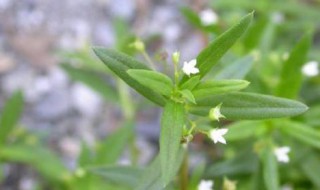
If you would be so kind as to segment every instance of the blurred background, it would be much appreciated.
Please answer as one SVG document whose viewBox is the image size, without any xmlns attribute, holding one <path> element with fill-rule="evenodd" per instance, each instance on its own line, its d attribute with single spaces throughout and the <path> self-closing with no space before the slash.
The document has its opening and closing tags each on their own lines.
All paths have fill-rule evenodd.
<svg viewBox="0 0 320 190">
<path fill-rule="evenodd" d="M 181 51 L 181 61 L 191 60 L 213 39 L 238 21 L 246 14 L 255 11 L 254 21 L 248 33 L 221 62 L 226 64 L 246 55 L 252 56 L 256 75 L 250 75 L 247 80 L 252 82 L 250 91 L 272 94 L 279 77 L 281 62 L 286 59 L 292 48 L 305 33 L 313 33 L 313 44 L 306 61 L 301 71 L 304 75 L 302 90 L 296 98 L 316 110 L 300 120 L 314 127 L 320 127 L 320 81 L 319 72 L 320 50 L 320 0 L 236 0 L 188 0 L 76 0 L 55 1 L 51 0 L 0 0 L 0 100 L 1 116 L 6 111 L 13 117 L 19 117 L 0 144 L 0 190 L 68 189 L 122 189 L 94 177 L 80 182 L 87 174 L 82 167 L 89 165 L 116 164 L 145 166 L 158 153 L 158 145 L 160 109 L 131 90 L 112 74 L 93 54 L 90 46 L 103 46 L 116 49 L 132 55 L 145 62 L 144 57 L 128 46 L 138 37 L 145 43 L 149 54 L 162 71 L 170 73 L 171 66 L 170 57 L 175 50 Z M 205 141 L 199 136 L 191 146 L 191 166 L 218 159 L 224 159 L 222 150 Z M 313 185 L 312 181 L 295 173 L 287 189 L 293 189 L 295 182 L 302 184 L 299 189 L 320 189 Z M 12 110 L 6 105 L 11 99 L 16 109 Z M 120 130 L 129 126 L 135 126 L 126 130 L 130 133 Z M 232 150 L 224 154 L 233 155 Z M 115 153 L 108 157 L 108 151 Z M 88 159 L 86 155 L 95 155 Z M 21 115 L 16 112 L 21 109 Z"/>
</svg>

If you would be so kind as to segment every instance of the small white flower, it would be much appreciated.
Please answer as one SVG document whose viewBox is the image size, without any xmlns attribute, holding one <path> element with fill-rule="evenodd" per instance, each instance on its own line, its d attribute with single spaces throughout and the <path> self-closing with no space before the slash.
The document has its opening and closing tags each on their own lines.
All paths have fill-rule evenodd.
<svg viewBox="0 0 320 190">
<path fill-rule="evenodd" d="M 209 138 L 212 139 L 215 144 L 218 142 L 223 143 L 221 144 L 226 144 L 226 141 L 224 137 L 223 137 L 228 131 L 228 129 L 211 129 L 213 130 L 209 131 Z"/>
<path fill-rule="evenodd" d="M 222 115 L 220 111 L 222 103 L 217 106 L 211 109 L 210 108 L 209 117 L 210 119 L 215 121 L 215 120 L 219 121 L 220 118 L 227 118 L 223 115 Z"/>
<path fill-rule="evenodd" d="M 215 12 L 210 9 L 206 9 L 206 10 L 201 11 L 199 16 L 200 16 L 201 23 L 205 26 L 207 26 L 211 25 L 216 24 L 218 20 L 218 16 Z"/>
<path fill-rule="evenodd" d="M 283 147 L 279 147 L 274 150 L 274 153 L 276 157 L 279 162 L 287 163 L 289 162 L 289 158 L 288 154 L 290 151 L 290 147 L 285 146 Z"/>
<path fill-rule="evenodd" d="M 311 61 L 309 62 L 308 62 L 303 66 L 302 71 L 306 76 L 315 76 L 319 74 L 319 70 L 318 67 L 319 63 L 316 61 Z"/>
<path fill-rule="evenodd" d="M 214 184 L 212 180 L 201 180 L 201 181 L 198 186 L 198 190 L 212 190 L 213 186 L 213 184 Z"/>
<path fill-rule="evenodd" d="M 184 62 L 183 68 L 182 69 L 185 74 L 189 76 L 191 75 L 189 74 L 195 74 L 199 73 L 199 69 L 195 67 L 197 63 L 197 60 L 196 59 L 192 59 L 192 60 L 188 62 Z"/>
</svg>

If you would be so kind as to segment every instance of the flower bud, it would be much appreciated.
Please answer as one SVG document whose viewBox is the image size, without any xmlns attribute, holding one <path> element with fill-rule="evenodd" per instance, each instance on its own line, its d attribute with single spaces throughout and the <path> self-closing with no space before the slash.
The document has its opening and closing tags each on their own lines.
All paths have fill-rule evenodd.
<svg viewBox="0 0 320 190">
<path fill-rule="evenodd" d="M 176 51 L 172 54 L 172 59 L 174 64 L 178 64 L 180 60 L 180 52 Z"/>
<path fill-rule="evenodd" d="M 140 52 L 146 51 L 145 50 L 145 46 L 143 42 L 139 39 L 136 39 L 134 42 L 129 45 L 131 47 L 135 49 Z"/>
</svg>

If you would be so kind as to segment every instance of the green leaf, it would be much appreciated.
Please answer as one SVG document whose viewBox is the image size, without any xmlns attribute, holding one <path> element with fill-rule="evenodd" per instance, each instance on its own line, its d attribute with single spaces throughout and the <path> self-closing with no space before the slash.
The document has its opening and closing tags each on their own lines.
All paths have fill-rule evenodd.
<svg viewBox="0 0 320 190">
<path fill-rule="evenodd" d="M 183 131 L 185 113 L 184 109 L 184 105 L 171 100 L 165 105 L 161 120 L 160 148 L 161 169 L 162 175 L 162 183 L 165 184 L 169 183 L 175 176 L 176 161 L 177 161 L 179 153 L 181 137 L 182 137 Z"/>
<path fill-rule="evenodd" d="M 277 161 L 275 157 L 273 149 L 271 145 L 268 145 L 264 150 L 262 155 L 263 171 L 263 176 L 265 185 L 267 190 L 279 190 L 279 178 Z"/>
<path fill-rule="evenodd" d="M 159 190 L 163 188 L 162 182 L 161 179 L 161 167 L 160 158 L 158 155 L 154 160 L 147 168 L 142 175 L 135 190 Z"/>
<path fill-rule="evenodd" d="M 225 161 L 218 162 L 208 167 L 205 173 L 205 176 L 210 177 L 225 176 L 241 174 L 250 174 L 254 171 L 256 170 L 258 164 L 258 160 L 256 156 L 252 151 L 253 150 L 242 150 L 242 152 L 233 158 L 229 159 Z"/>
<path fill-rule="evenodd" d="M 93 156 L 89 146 L 84 142 L 82 142 L 81 145 L 81 151 L 77 161 L 78 161 L 77 163 L 80 167 L 84 167 L 88 165 L 92 164 Z"/>
<path fill-rule="evenodd" d="M 315 154 L 311 154 L 309 155 L 305 155 L 307 156 L 302 159 L 305 159 L 301 162 L 301 166 L 303 171 L 306 175 L 319 190 L 320 188 L 320 180 L 319 182 L 320 176 L 320 161 L 319 157 Z"/>
<path fill-rule="evenodd" d="M 1 146 L 5 143 L 10 132 L 11 132 L 18 122 L 22 113 L 23 109 L 23 97 L 22 92 L 18 91 L 16 91 L 5 104 L 1 112 L 0 125 L 0 146 Z"/>
<path fill-rule="evenodd" d="M 243 43 L 247 50 L 251 50 L 257 47 L 263 36 L 265 30 L 267 26 L 269 20 L 266 16 L 262 15 L 256 19 L 255 20 L 252 25 L 248 30 L 246 33 L 246 34 L 243 39 Z"/>
<path fill-rule="evenodd" d="M 252 19 L 254 13 L 250 13 L 241 19 L 239 23 L 235 25 L 221 35 L 206 48 L 202 51 L 200 53 L 197 58 L 197 67 L 199 68 L 200 72 L 200 76 L 201 78 L 205 76 L 211 69 L 220 59 L 232 46 L 245 32 L 249 25 Z M 187 76 L 184 76 L 181 82 L 185 82 L 188 78 Z"/>
<path fill-rule="evenodd" d="M 182 96 L 192 103 L 195 104 L 196 104 L 195 98 L 194 97 L 191 91 L 187 89 L 179 91 L 182 95 Z"/>
<path fill-rule="evenodd" d="M 263 173 L 263 167 L 262 163 L 259 163 L 258 167 L 255 170 L 252 175 L 251 180 L 251 189 L 254 190 L 258 189 L 261 190 L 266 190 L 265 186 L 264 188 Z"/>
<path fill-rule="evenodd" d="M 167 76 L 161 73 L 155 71 L 136 69 L 131 69 L 126 72 L 132 77 L 132 78 L 136 80 L 141 84 L 151 89 L 156 92 L 166 96 L 170 96 L 171 93 L 173 88 L 173 83 L 171 79 Z"/>
<path fill-rule="evenodd" d="M 228 127 L 228 132 L 225 136 L 225 139 L 228 141 L 235 141 L 245 139 L 247 139 L 255 135 L 256 134 L 258 129 L 264 126 L 264 122 L 262 121 L 239 121 L 227 126 Z"/>
<path fill-rule="evenodd" d="M 288 122 L 284 122 L 280 125 L 282 125 L 281 130 L 285 133 L 302 142 L 309 145 L 314 147 L 320 149 L 320 132 L 309 126 L 301 123 L 290 121 L 286 121 Z"/>
<path fill-rule="evenodd" d="M 194 76 L 192 77 L 187 81 L 180 86 L 180 89 L 183 89 L 181 90 L 185 89 L 192 90 L 197 86 L 200 81 L 200 76 Z"/>
<path fill-rule="evenodd" d="M 188 22 L 195 26 L 199 28 L 201 28 L 202 24 L 201 25 L 201 20 L 197 13 L 195 12 L 191 9 L 187 7 L 182 7 L 180 10 L 182 14 L 186 19 Z"/>
<path fill-rule="evenodd" d="M 61 65 L 61 66 L 68 74 L 72 79 L 83 83 L 95 91 L 99 93 L 102 97 L 111 102 L 115 102 L 118 103 L 119 101 L 118 96 L 114 88 L 101 76 L 97 75 L 97 73 L 94 73 L 84 69 L 76 68 L 66 64 Z"/>
<path fill-rule="evenodd" d="M 99 47 L 94 47 L 93 50 L 95 53 L 107 67 L 111 70 L 119 77 L 130 86 L 142 95 L 151 101 L 163 107 L 165 103 L 165 99 L 161 95 L 142 85 L 127 74 L 128 69 L 141 69 L 150 70 L 148 67 L 131 57 L 125 54 L 111 50 Z"/>
<path fill-rule="evenodd" d="M 317 127 L 320 127 L 320 106 L 319 104 L 311 107 L 310 108 L 303 116 L 304 122 L 309 125 Z"/>
<path fill-rule="evenodd" d="M 309 49 L 311 45 L 311 41 L 312 37 L 309 33 L 309 35 L 304 36 L 301 40 L 294 48 L 290 54 L 289 58 L 288 59 L 284 64 L 281 73 L 280 82 L 277 89 L 278 91 L 278 95 L 282 97 L 291 98 L 296 98 L 300 89 L 302 82 L 302 77 L 301 68 L 304 63 L 305 63 Z"/>
<path fill-rule="evenodd" d="M 161 176 L 162 176 L 161 169 L 161 164 L 160 155 L 158 155 L 148 167 L 144 171 L 144 172 L 141 177 L 137 186 L 134 190 L 158 190 L 167 189 L 166 186 L 168 187 L 168 182 L 164 184 L 163 183 Z M 186 150 L 184 148 L 180 148 L 175 165 L 173 170 L 174 174 L 173 173 L 174 177 L 178 172 L 182 163 L 185 153 Z"/>
<path fill-rule="evenodd" d="M 250 84 L 248 81 L 242 80 L 214 80 L 210 81 L 205 81 L 196 86 L 194 90 L 192 92 L 196 99 L 200 99 L 206 97 L 217 94 L 222 94 L 231 92 L 238 91 L 245 88 Z"/>
<path fill-rule="evenodd" d="M 118 185 L 131 187 L 132 188 L 136 186 L 140 177 L 143 173 L 143 170 L 140 168 L 129 166 L 107 166 L 105 167 L 96 167 L 88 168 L 88 171 L 98 175 L 109 181 Z"/>
<path fill-rule="evenodd" d="M 244 79 L 252 67 L 254 62 L 253 59 L 254 58 L 250 55 L 248 56 L 246 56 L 228 65 L 223 68 L 218 72 L 215 74 L 214 78 L 219 80 L 226 79 Z"/>
<path fill-rule="evenodd" d="M 307 106 L 299 102 L 287 99 L 275 97 L 271 96 L 252 93 L 238 92 L 226 94 L 218 95 L 213 95 L 207 98 L 196 100 L 198 105 L 190 106 L 190 113 L 203 116 L 207 116 L 210 109 L 223 102 L 221 109 L 221 113 L 228 119 L 249 119 L 249 120 L 274 118 L 289 117 L 297 115 L 305 112 L 308 108 Z"/>
<path fill-rule="evenodd" d="M 69 173 L 57 156 L 51 152 L 47 149 L 38 145 L 33 145 L 33 146 L 22 144 L 15 144 L 8 146 L 2 147 L 0 150 L 0 159 L 6 161 L 23 163 L 28 164 L 35 168 L 42 174 L 46 177 L 51 180 L 55 180 L 60 181 Z"/>
<path fill-rule="evenodd" d="M 74 51 L 66 51 L 58 52 L 58 55 L 63 59 L 62 62 L 63 63 L 69 63 L 71 62 L 76 63 L 82 67 L 80 68 L 86 69 L 92 71 L 103 71 L 108 73 L 109 75 L 110 73 L 110 71 L 103 65 L 102 65 L 100 61 L 95 58 L 95 56 L 93 56 L 90 48 L 88 47 L 83 47 L 85 48 Z"/>
<path fill-rule="evenodd" d="M 134 131 L 134 127 L 132 123 L 128 122 L 129 123 L 125 123 L 125 125 L 116 131 L 111 135 L 105 138 L 104 142 L 103 142 L 98 146 L 96 154 L 96 160 L 95 164 L 99 165 L 105 165 L 114 164 L 116 163 L 123 152 L 130 139 L 133 135 Z"/>
</svg>

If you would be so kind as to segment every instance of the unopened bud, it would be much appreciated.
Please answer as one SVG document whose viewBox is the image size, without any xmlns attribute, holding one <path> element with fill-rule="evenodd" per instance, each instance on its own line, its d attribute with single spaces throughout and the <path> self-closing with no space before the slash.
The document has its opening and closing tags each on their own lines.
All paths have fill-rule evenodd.
<svg viewBox="0 0 320 190">
<path fill-rule="evenodd" d="M 129 45 L 130 47 L 134 48 L 138 51 L 142 52 L 145 51 L 145 46 L 143 42 L 139 39 L 136 39 L 134 42 Z"/>
<path fill-rule="evenodd" d="M 172 54 L 172 59 L 174 63 L 174 64 L 178 64 L 180 60 L 180 52 L 176 51 Z"/>
</svg>

